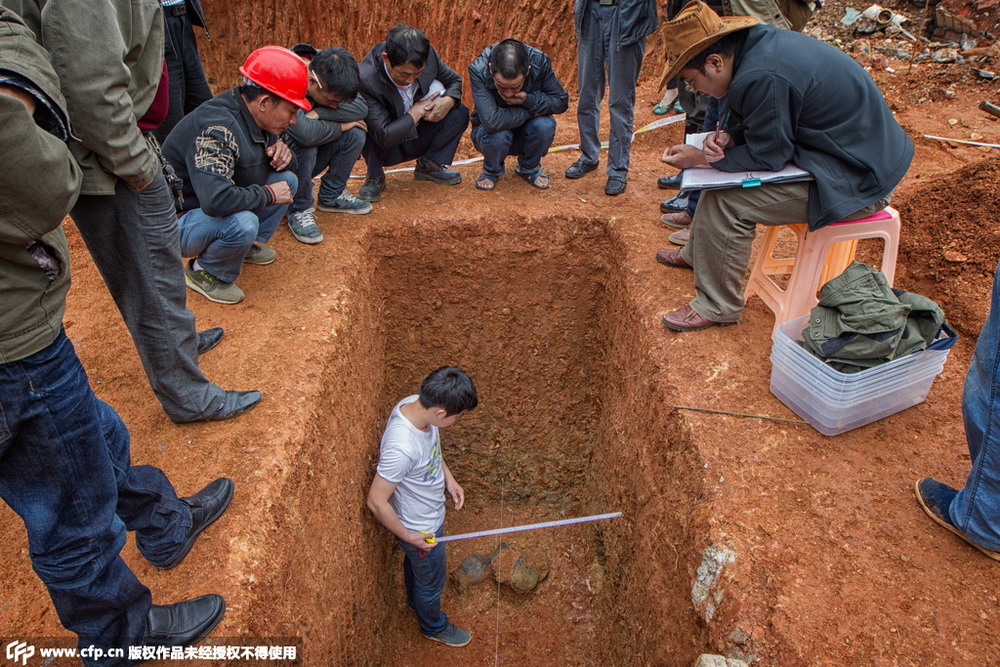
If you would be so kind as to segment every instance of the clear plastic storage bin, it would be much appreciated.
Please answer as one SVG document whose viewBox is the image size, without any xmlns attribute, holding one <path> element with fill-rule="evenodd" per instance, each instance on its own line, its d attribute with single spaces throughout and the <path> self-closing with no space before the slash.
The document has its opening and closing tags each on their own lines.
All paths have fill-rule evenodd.
<svg viewBox="0 0 1000 667">
<path fill-rule="evenodd" d="M 939 374 L 956 339 L 954 332 L 946 326 L 940 338 L 925 350 L 857 373 L 849 374 L 841 373 L 808 352 L 797 343 L 806 327 L 808 315 L 782 324 L 774 336 L 771 356 L 772 366 L 770 389 L 777 398 L 822 434 L 830 436 L 867 424 L 915 405 L 925 400 L 935 377 Z"/>
</svg>

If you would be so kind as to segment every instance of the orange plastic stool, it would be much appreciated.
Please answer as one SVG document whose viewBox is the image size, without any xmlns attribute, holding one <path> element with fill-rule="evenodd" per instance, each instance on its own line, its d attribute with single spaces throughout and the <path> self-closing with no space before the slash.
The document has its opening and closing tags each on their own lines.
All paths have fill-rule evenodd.
<svg viewBox="0 0 1000 667">
<path fill-rule="evenodd" d="M 891 287 L 893 283 L 901 224 L 898 212 L 891 206 L 872 215 L 857 220 L 834 223 L 809 233 L 805 224 L 786 225 L 798 236 L 798 246 L 795 258 L 775 258 L 773 252 L 782 226 L 768 226 L 760 251 L 754 263 L 745 291 L 745 299 L 756 293 L 775 314 L 775 325 L 772 336 L 780 324 L 807 314 L 818 302 L 818 291 L 823 284 L 843 272 L 853 260 L 858 241 L 864 239 L 883 239 L 884 245 L 881 269 Z M 789 274 L 787 288 L 780 287 L 773 277 Z"/>
</svg>

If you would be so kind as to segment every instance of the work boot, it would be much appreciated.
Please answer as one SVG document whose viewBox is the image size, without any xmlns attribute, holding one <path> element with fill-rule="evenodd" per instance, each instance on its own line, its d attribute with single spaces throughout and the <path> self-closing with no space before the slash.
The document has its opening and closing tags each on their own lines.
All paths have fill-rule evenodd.
<svg viewBox="0 0 1000 667">
<path fill-rule="evenodd" d="M 244 292 L 235 283 L 223 281 L 206 271 L 194 269 L 194 259 L 191 259 L 185 269 L 185 282 L 188 287 L 213 302 L 229 305 L 238 303 L 245 298 Z"/>
<path fill-rule="evenodd" d="M 443 643 L 448 646 L 455 647 L 462 647 L 467 645 L 471 640 L 471 634 L 449 623 L 443 631 L 435 635 L 424 635 L 426 638 Z"/>
<path fill-rule="evenodd" d="M 209 484 L 196 494 L 179 499 L 190 507 L 191 527 L 190 531 L 184 542 L 173 556 L 162 563 L 153 563 L 160 569 L 170 569 L 179 565 L 189 552 L 199 534 L 221 516 L 231 502 L 234 491 L 234 485 L 232 481 L 226 478 L 219 478 Z"/>
<path fill-rule="evenodd" d="M 456 185 L 462 182 L 462 177 L 460 173 L 425 157 L 417 158 L 414 173 L 414 179 L 429 181 L 443 185 Z"/>
<path fill-rule="evenodd" d="M 367 202 L 375 202 L 379 201 L 386 186 L 385 176 L 379 177 L 371 177 L 367 178 L 359 190 L 359 198 Z"/>
<path fill-rule="evenodd" d="M 294 237 L 299 241 L 306 244 L 316 244 L 322 242 L 323 236 L 321 231 L 316 223 L 313 208 L 309 208 L 302 211 L 290 212 L 287 215 L 288 225 Z"/>
<path fill-rule="evenodd" d="M 147 615 L 147 629 L 142 643 L 147 646 L 191 646 L 197 644 L 209 634 L 223 617 L 226 607 L 224 599 L 217 594 L 210 594 L 188 600 L 166 605 L 152 605 Z"/>
</svg>

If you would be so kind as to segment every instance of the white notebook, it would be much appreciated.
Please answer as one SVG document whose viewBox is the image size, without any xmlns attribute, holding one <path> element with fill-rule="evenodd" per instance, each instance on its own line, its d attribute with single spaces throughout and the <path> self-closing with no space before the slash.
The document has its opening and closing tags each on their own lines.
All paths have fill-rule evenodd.
<svg viewBox="0 0 1000 667">
<path fill-rule="evenodd" d="M 782 182 L 796 182 L 814 180 L 810 173 L 791 164 L 778 171 L 757 171 L 725 172 L 715 169 L 710 166 L 699 166 L 683 170 L 680 190 L 723 189 L 741 187 L 756 187 L 765 183 Z M 707 132 L 687 135 L 685 139 L 685 144 L 701 148 L 706 137 L 714 133 Z"/>
</svg>

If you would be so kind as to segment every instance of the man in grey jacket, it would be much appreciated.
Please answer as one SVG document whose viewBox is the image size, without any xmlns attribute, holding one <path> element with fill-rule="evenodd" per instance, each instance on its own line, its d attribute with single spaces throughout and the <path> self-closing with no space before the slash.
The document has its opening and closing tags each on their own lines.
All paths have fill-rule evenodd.
<svg viewBox="0 0 1000 667">
<path fill-rule="evenodd" d="M 214 347 L 223 336 L 220 328 L 197 334 L 194 315 L 187 309 L 176 212 L 156 156 L 138 125 L 150 111 L 160 85 L 164 63 L 163 22 L 159 0 L 107 0 L 96 3 L 85 0 L 0 0 L 1 4 L 20 14 L 50 55 L 66 98 L 73 134 L 80 139 L 69 146 L 83 170 L 82 192 L 71 214 L 129 330 L 150 383 L 166 414 L 175 423 L 231 418 L 255 407 L 262 397 L 258 391 L 225 391 L 209 381 L 198 367 L 198 354 Z M 150 130 L 157 122 L 147 118 Z"/>
<path fill-rule="evenodd" d="M 308 63 L 309 81 L 307 97 L 314 107 L 309 111 L 299 109 L 296 123 L 287 129 L 288 146 L 296 156 L 298 187 L 287 213 L 289 227 L 296 239 L 307 244 L 319 243 L 324 239 L 314 216 L 313 177 L 325 172 L 320 181 L 318 210 L 329 212 L 355 214 L 366 214 L 372 211 L 371 204 L 355 197 L 346 191 L 347 181 L 365 143 L 367 106 L 358 94 L 359 84 L 358 66 L 352 54 L 344 48 L 332 47 L 321 51 L 308 44 L 297 44 L 290 49 Z"/>
<path fill-rule="evenodd" d="M 200 533 L 226 510 L 233 495 L 233 482 L 222 477 L 191 497 L 179 498 L 163 471 L 150 465 L 131 465 L 129 432 L 115 411 L 95 396 L 62 324 L 70 273 L 68 245 L 60 223 L 78 196 L 82 171 L 64 143 L 69 136 L 69 120 L 49 58 L 17 15 L 0 7 L 0 151 L 18 168 L 0 170 L 0 421 L 0 496 L 25 523 L 32 567 L 46 587 L 62 625 L 78 635 L 80 648 L 93 646 L 104 654 L 84 656 L 84 664 L 108 667 L 137 663 L 126 651 L 128 647 L 192 645 L 206 635 L 222 617 L 226 605 L 219 595 L 208 595 L 169 605 L 152 605 L 150 593 L 119 555 L 128 531 L 135 531 L 138 550 L 153 565 L 167 570 L 183 561 Z"/>
<path fill-rule="evenodd" d="M 581 155 L 565 172 L 566 178 L 577 179 L 599 167 L 600 138 L 599 134 L 600 106 L 607 82 L 610 119 L 610 135 L 605 193 L 612 196 L 625 192 L 630 159 L 637 80 L 644 55 L 646 39 L 658 26 L 657 6 L 655 0 L 575 0 L 575 22 L 578 45 L 578 84 L 579 96 L 577 113 L 580 136 Z"/>
<path fill-rule="evenodd" d="M 728 93 L 730 112 L 729 130 L 706 137 L 703 151 L 679 166 L 686 168 L 701 164 L 729 173 L 779 170 L 792 163 L 811 173 L 815 181 L 770 184 L 704 192 L 695 214 L 690 241 L 682 250 L 660 249 L 655 258 L 667 266 L 694 269 L 696 298 L 688 305 L 665 315 L 662 323 L 671 330 L 690 331 L 738 322 L 745 304 L 741 289 L 757 224 L 778 225 L 807 222 L 811 231 L 838 221 L 866 217 L 884 208 L 907 170 L 914 152 L 913 144 L 893 116 L 875 82 L 854 60 L 834 47 L 807 36 L 768 25 L 761 25 L 752 17 L 719 17 L 703 2 L 691 2 L 663 29 L 668 64 L 665 79 L 675 74 L 700 93 L 720 98 Z"/>
</svg>

